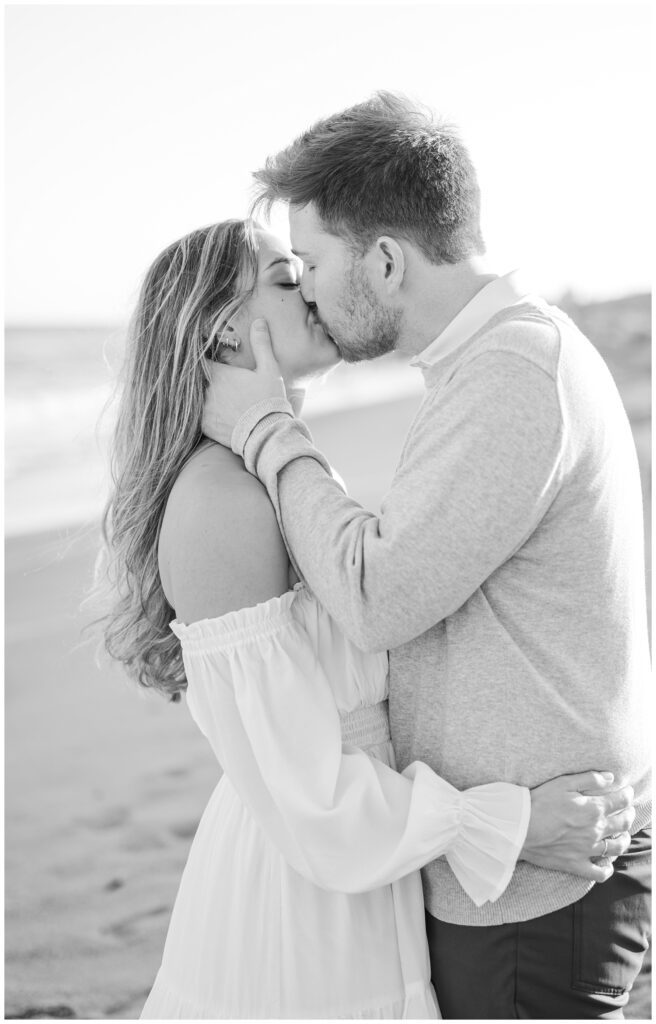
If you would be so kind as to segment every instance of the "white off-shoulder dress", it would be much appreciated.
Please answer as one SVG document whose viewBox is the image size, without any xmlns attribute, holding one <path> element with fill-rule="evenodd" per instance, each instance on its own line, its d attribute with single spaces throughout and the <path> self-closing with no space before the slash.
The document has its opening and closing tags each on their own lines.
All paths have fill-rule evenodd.
<svg viewBox="0 0 656 1024">
<path fill-rule="evenodd" d="M 530 811 L 529 790 L 503 783 L 479 786 L 461 794 L 420 762 L 397 774 L 387 720 L 387 655 L 359 652 L 302 583 L 294 590 L 254 607 L 190 625 L 171 623 L 182 644 L 190 712 L 211 745 L 224 771 L 199 824 L 179 887 L 160 969 L 141 1016 L 148 1019 L 437 1018 L 439 1012 L 431 984 L 419 867 L 444 852 L 462 885 L 477 904 L 497 898 L 506 886 L 523 840 Z"/>
</svg>

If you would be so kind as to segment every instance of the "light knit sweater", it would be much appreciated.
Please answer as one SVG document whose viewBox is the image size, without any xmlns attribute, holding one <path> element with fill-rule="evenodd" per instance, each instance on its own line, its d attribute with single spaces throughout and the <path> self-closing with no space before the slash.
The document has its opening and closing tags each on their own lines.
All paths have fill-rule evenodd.
<svg viewBox="0 0 656 1024">
<path fill-rule="evenodd" d="M 499 780 L 533 787 L 559 774 L 608 769 L 636 788 L 636 831 L 650 822 L 650 759 L 649 660 L 644 579 L 642 503 L 637 458 L 629 424 L 610 372 L 594 348 L 561 312 L 536 300 L 504 309 L 454 352 L 425 369 L 426 395 L 410 430 L 394 480 L 377 518 L 345 495 L 286 402 L 271 400 L 249 410 L 234 428 L 232 446 L 266 485 L 297 569 L 346 634 L 364 649 L 390 649 L 390 719 L 399 770 L 420 759 L 458 788 Z M 440 920 L 469 925 L 492 925 L 533 918 L 575 902 L 592 886 L 584 879 L 519 862 L 507 890 L 496 903 L 477 908 L 462 889 L 443 857 L 423 869 L 426 908 Z"/>
</svg>

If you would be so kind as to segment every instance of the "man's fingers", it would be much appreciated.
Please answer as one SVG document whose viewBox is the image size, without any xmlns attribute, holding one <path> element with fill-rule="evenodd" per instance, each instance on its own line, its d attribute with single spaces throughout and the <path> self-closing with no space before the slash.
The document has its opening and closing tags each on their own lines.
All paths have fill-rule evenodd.
<svg viewBox="0 0 656 1024">
<path fill-rule="evenodd" d="M 630 846 L 631 842 L 631 837 L 630 832 L 626 831 L 603 840 L 599 841 L 595 850 L 595 857 L 604 858 L 608 857 L 615 858 L 624 854 Z"/>
<path fill-rule="evenodd" d="M 582 877 L 595 882 L 603 882 L 608 880 L 613 874 L 614 868 L 610 857 L 603 857 L 599 856 L 592 860 L 588 859 L 583 861 L 579 860 L 570 867 L 566 869 L 579 877 Z"/>
<path fill-rule="evenodd" d="M 613 874 L 614 869 L 612 863 L 606 858 L 601 858 L 596 863 L 589 862 L 589 870 L 587 867 L 583 876 L 598 883 L 602 883 L 608 880 Z"/>
<path fill-rule="evenodd" d="M 596 798 L 595 802 L 599 804 L 603 809 L 606 815 L 612 815 L 624 810 L 632 805 L 634 800 L 634 789 L 630 786 L 625 786 L 620 789 L 614 790 Z"/>
<path fill-rule="evenodd" d="M 583 773 L 566 776 L 568 789 L 572 791 L 577 791 L 587 795 L 596 795 L 600 793 L 608 791 L 613 784 L 614 778 L 613 773 L 609 772 L 590 771 Z"/>
<path fill-rule="evenodd" d="M 280 377 L 281 373 L 273 352 L 269 330 L 266 320 L 258 317 L 250 326 L 250 340 L 254 358 L 256 363 L 256 372 L 264 373 L 271 376 Z"/>
<path fill-rule="evenodd" d="M 636 815 L 635 808 L 631 806 L 613 815 L 607 817 L 608 834 L 616 834 L 622 832 L 629 832 L 635 820 Z"/>
</svg>

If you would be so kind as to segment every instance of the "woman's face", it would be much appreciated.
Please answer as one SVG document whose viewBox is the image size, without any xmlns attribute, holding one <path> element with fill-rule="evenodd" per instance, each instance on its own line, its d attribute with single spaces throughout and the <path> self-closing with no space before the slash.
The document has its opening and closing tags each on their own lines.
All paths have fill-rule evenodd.
<svg viewBox="0 0 656 1024">
<path fill-rule="evenodd" d="M 340 361 L 339 352 L 316 321 L 311 310 L 306 304 L 300 292 L 301 263 L 279 238 L 269 232 L 257 228 L 258 267 L 255 291 L 230 323 L 241 342 L 236 353 L 222 346 L 222 359 L 232 365 L 253 368 L 255 364 L 249 340 L 250 326 L 255 319 L 264 318 L 268 325 L 272 341 L 272 347 L 283 377 L 288 382 L 299 382 L 323 375 Z"/>
</svg>

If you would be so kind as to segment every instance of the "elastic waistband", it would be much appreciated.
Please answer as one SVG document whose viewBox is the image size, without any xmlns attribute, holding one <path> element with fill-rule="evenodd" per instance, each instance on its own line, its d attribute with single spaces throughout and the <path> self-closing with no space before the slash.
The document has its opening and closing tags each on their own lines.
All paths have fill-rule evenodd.
<svg viewBox="0 0 656 1024">
<path fill-rule="evenodd" d="M 373 746 L 390 740 L 388 701 L 386 700 L 373 705 L 362 707 L 350 712 L 340 713 L 342 741 L 351 745 L 361 747 Z"/>
</svg>

